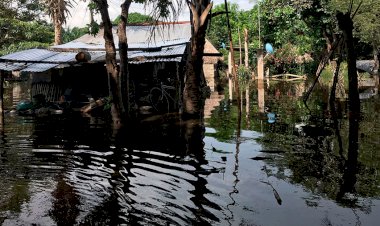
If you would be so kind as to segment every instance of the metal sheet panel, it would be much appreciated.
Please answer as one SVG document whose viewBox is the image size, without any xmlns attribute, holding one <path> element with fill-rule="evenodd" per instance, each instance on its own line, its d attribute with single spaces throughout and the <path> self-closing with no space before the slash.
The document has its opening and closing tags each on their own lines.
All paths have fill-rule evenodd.
<svg viewBox="0 0 380 226">
<path fill-rule="evenodd" d="M 140 64 L 147 63 L 164 62 L 181 62 L 182 58 L 180 57 L 176 57 L 172 58 L 156 58 L 148 59 L 150 58 L 146 59 L 139 60 L 137 59 L 133 59 L 128 62 L 131 64 Z"/>
<path fill-rule="evenodd" d="M 80 42 L 76 41 L 72 41 L 61 45 L 56 45 L 49 48 L 57 50 L 72 49 L 76 49 L 78 52 L 82 50 L 89 50 L 94 49 L 92 50 L 104 49 L 104 42 L 103 40 L 103 44 L 95 44 Z"/>
<path fill-rule="evenodd" d="M 55 52 L 44 49 L 28 49 L 30 50 L 26 50 L 17 52 L 0 57 L 0 59 L 6 60 L 25 61 L 40 61 L 58 54 L 58 52 Z"/>
<path fill-rule="evenodd" d="M 46 61 L 47 62 L 67 62 L 76 62 L 76 61 L 75 57 L 77 53 L 69 52 L 59 52 L 58 54 L 54 55 L 43 60 L 42 61 L 42 62 Z"/>
<path fill-rule="evenodd" d="M 29 64 L 24 63 L 0 63 L 0 70 L 7 71 L 16 71 L 24 68 Z"/>
<path fill-rule="evenodd" d="M 180 23 L 167 25 L 147 26 L 127 26 L 127 37 L 129 48 L 139 48 L 143 49 L 148 48 L 155 48 L 164 46 L 180 44 L 189 42 L 191 35 L 191 27 L 190 23 L 184 22 L 186 23 Z M 103 29 L 95 36 L 87 34 L 71 42 L 61 45 L 52 46 L 51 49 L 105 49 L 104 45 L 105 43 L 103 35 Z M 119 43 L 117 32 L 117 28 L 114 26 L 113 31 L 114 43 Z"/>
<path fill-rule="evenodd" d="M 43 72 L 55 67 L 59 65 L 60 64 L 48 64 L 38 63 L 34 63 L 36 64 L 32 64 L 25 68 L 20 71 L 29 72 Z"/>
<path fill-rule="evenodd" d="M 137 51 L 129 52 L 128 55 L 129 58 L 142 57 L 152 57 L 169 56 L 174 56 L 183 55 L 185 51 L 186 47 L 186 45 L 181 45 L 177 46 L 174 46 L 160 49 L 162 50 L 160 51 L 151 51 L 153 52 L 145 51 Z"/>
</svg>

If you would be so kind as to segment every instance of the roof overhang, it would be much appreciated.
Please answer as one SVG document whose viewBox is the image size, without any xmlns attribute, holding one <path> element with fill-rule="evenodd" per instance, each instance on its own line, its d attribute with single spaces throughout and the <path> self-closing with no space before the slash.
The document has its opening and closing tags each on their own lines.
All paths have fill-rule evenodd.
<svg viewBox="0 0 380 226">
<path fill-rule="evenodd" d="M 7 71 L 37 72 L 43 72 L 55 68 L 69 67 L 80 63 L 76 61 L 75 57 L 78 52 L 60 52 L 44 49 L 31 49 L 14 53 L 0 57 L 0 70 Z M 186 44 L 179 44 L 179 45 L 163 47 L 154 51 L 148 51 L 140 50 L 128 51 L 128 59 L 130 64 L 137 64 L 157 62 L 180 62 L 183 58 L 186 48 Z M 106 52 L 104 51 L 87 51 L 90 55 L 92 59 L 86 63 L 106 63 Z M 120 58 L 118 53 L 116 58 L 119 63 Z"/>
</svg>

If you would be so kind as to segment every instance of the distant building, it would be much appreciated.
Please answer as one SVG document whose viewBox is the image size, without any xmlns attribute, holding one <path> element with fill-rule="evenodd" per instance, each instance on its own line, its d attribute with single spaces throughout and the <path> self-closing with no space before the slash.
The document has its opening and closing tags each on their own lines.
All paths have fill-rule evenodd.
<svg viewBox="0 0 380 226">
<path fill-rule="evenodd" d="M 206 56 L 203 57 L 204 62 L 203 67 L 203 69 L 207 83 L 208 86 L 210 87 L 211 91 L 216 91 L 216 87 L 219 79 L 218 68 L 218 64 L 223 61 L 223 57 L 219 51 L 214 47 L 210 41 L 206 39 L 205 47 L 204 48 L 204 52 Z"/>
</svg>

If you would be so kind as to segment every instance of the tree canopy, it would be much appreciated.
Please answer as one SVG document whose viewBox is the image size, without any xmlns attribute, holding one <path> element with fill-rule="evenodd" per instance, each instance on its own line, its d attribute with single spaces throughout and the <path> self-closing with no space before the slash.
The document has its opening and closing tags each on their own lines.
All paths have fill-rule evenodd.
<svg viewBox="0 0 380 226">
<path fill-rule="evenodd" d="M 154 21 L 154 20 L 151 16 L 138 13 L 139 12 L 131 12 L 133 13 L 129 13 L 128 18 L 128 24 L 133 24 L 146 23 L 150 23 Z M 117 25 L 120 21 L 120 16 L 118 16 L 113 22 L 114 25 Z"/>
<path fill-rule="evenodd" d="M 231 17 L 231 25 L 233 41 L 237 46 L 240 30 L 241 36 L 245 27 L 249 32 L 249 44 L 251 51 L 259 48 L 259 42 L 263 48 L 264 43 L 271 43 L 275 49 L 275 53 L 268 58 L 271 63 L 271 67 L 278 72 L 288 71 L 297 73 L 301 72 L 314 72 L 317 64 L 324 53 L 324 50 L 331 48 L 332 44 L 341 33 L 338 27 L 337 22 L 336 15 L 338 11 L 347 12 L 350 6 L 351 0 L 264 0 L 260 1 L 256 1 L 256 5 L 252 9 L 246 10 L 239 9 L 238 4 L 229 4 L 228 7 Z M 378 51 L 379 47 L 380 34 L 378 31 L 380 28 L 380 18 L 379 14 L 380 6 L 380 2 L 376 0 L 363 0 L 360 6 L 360 1 L 353 0 L 352 13 L 354 24 L 354 34 L 357 51 L 365 57 L 373 54 L 367 50 L 373 49 Z M 220 14 L 211 18 L 211 26 L 207 35 L 211 42 L 218 48 L 222 48 L 223 43 L 227 43 L 227 32 L 225 15 Z M 213 9 L 213 13 L 224 11 L 224 4 L 216 5 Z M 301 62 L 303 67 L 296 66 Z M 357 14 L 353 15 L 357 8 L 358 8 Z M 251 55 L 250 60 L 254 59 Z"/>
<path fill-rule="evenodd" d="M 0 55 L 2 55 L 21 50 L 39 47 L 46 47 L 52 43 L 54 35 L 52 27 L 42 19 L 43 12 L 40 3 L 39 5 L 37 0 L 5 0 L 0 2 L 0 14 L 2 15 L 0 19 Z"/>
</svg>

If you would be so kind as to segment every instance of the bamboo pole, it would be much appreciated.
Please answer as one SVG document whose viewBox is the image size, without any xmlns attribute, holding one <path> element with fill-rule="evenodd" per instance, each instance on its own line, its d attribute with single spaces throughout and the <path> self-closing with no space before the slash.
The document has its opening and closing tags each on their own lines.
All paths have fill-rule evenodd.
<svg viewBox="0 0 380 226">
<path fill-rule="evenodd" d="M 246 97 L 245 95 L 246 103 L 246 113 L 247 129 L 249 129 L 250 123 L 250 94 L 249 96 L 250 91 L 249 82 L 250 84 L 249 80 L 245 91 Z M 248 31 L 245 27 L 244 32 L 244 41 L 245 59 L 245 67 L 248 71 L 249 67 L 249 62 L 248 37 Z"/>
<path fill-rule="evenodd" d="M 246 29 L 244 29 L 244 40 L 245 44 L 244 42 L 245 48 L 245 66 L 248 70 L 249 66 L 249 59 L 248 44 L 248 30 Z"/>
<path fill-rule="evenodd" d="M 237 75 L 237 72 L 234 57 L 234 52 L 233 45 L 232 41 L 231 28 L 229 20 L 229 15 L 228 11 L 227 0 L 225 0 L 225 8 L 227 19 L 227 23 L 228 31 L 230 46 L 231 57 L 232 65 L 232 72 L 234 79 L 235 87 L 235 91 L 237 99 L 238 109 L 239 113 L 239 117 L 241 114 L 241 107 L 240 98 L 241 100 L 239 86 Z"/>
<path fill-rule="evenodd" d="M 232 101 L 233 97 L 233 89 L 232 76 L 231 78 L 232 72 L 231 52 L 230 50 L 228 57 L 228 73 L 227 73 L 229 84 L 229 100 Z"/>
<path fill-rule="evenodd" d="M 239 45 L 239 65 L 240 65 L 244 64 L 242 62 L 242 47 L 241 36 L 239 27 L 238 26 L 238 31 Z"/>
</svg>

